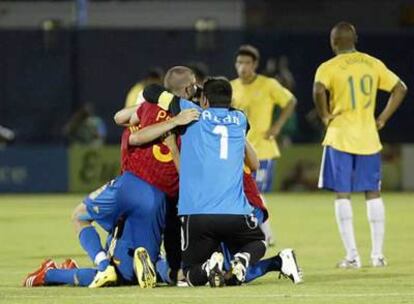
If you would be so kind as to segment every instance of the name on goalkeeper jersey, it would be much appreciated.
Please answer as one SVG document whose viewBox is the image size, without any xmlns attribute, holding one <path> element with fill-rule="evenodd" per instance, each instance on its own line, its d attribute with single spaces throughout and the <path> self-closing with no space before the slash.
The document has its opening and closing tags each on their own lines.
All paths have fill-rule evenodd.
<svg viewBox="0 0 414 304">
<path fill-rule="evenodd" d="M 226 116 L 220 117 L 207 110 L 204 110 L 202 113 L 202 119 L 204 120 L 208 120 L 216 123 L 227 124 L 233 124 L 240 125 L 240 119 L 238 116 L 234 115 L 227 114 Z"/>
</svg>

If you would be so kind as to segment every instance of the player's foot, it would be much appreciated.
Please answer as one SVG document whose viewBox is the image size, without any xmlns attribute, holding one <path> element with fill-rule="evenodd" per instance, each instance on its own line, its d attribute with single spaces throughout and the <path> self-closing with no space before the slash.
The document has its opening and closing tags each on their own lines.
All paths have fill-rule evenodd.
<svg viewBox="0 0 414 304">
<path fill-rule="evenodd" d="M 224 257 L 222 253 L 220 252 L 214 252 L 206 263 L 204 263 L 203 268 L 206 272 L 210 286 L 213 287 L 220 287 L 224 286 L 224 276 L 223 269 Z"/>
<path fill-rule="evenodd" d="M 236 253 L 233 261 L 231 261 L 231 272 L 233 276 L 236 280 L 237 284 L 238 285 L 242 284 L 245 280 L 246 272 L 249 262 L 249 256 L 245 256 L 247 255 L 242 253 Z"/>
<path fill-rule="evenodd" d="M 59 265 L 60 270 L 61 269 L 78 269 L 79 267 L 77 263 L 74 259 L 69 258 Z"/>
<path fill-rule="evenodd" d="M 136 276 L 138 280 L 138 283 L 141 288 L 152 288 L 156 286 L 156 274 L 155 269 L 146 249 L 142 247 L 140 247 L 135 250 L 134 255 L 134 269 Z"/>
<path fill-rule="evenodd" d="M 88 287 L 91 288 L 97 288 L 115 285 L 117 281 L 117 276 L 116 271 L 114 266 L 110 265 L 103 271 L 98 271 L 95 276 L 92 282 Z"/>
<path fill-rule="evenodd" d="M 361 262 L 359 257 L 356 257 L 352 259 L 348 259 L 346 258 L 337 263 L 337 268 L 346 269 L 357 269 L 361 268 Z"/>
<path fill-rule="evenodd" d="M 384 256 L 378 256 L 380 257 L 375 257 L 371 259 L 372 266 L 375 267 L 384 267 L 388 265 L 387 261 L 386 261 Z"/>
<path fill-rule="evenodd" d="M 303 276 L 302 271 L 299 266 L 294 252 L 293 249 L 288 248 L 281 251 L 278 255 L 281 259 L 282 263 L 281 267 L 280 274 L 290 279 L 294 284 L 298 284 L 302 282 L 303 282 Z"/>
<path fill-rule="evenodd" d="M 27 275 L 23 282 L 23 286 L 28 287 L 34 287 L 43 286 L 46 284 L 45 283 L 44 279 L 47 271 L 51 269 L 56 269 L 57 267 L 56 263 L 50 259 L 46 259 L 37 270 Z"/>
</svg>

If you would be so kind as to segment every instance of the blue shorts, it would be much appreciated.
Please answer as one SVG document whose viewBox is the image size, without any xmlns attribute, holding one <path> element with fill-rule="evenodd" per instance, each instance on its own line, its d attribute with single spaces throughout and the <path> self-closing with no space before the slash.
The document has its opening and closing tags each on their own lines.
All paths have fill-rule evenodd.
<svg viewBox="0 0 414 304">
<path fill-rule="evenodd" d="M 155 265 L 159 257 L 162 238 L 162 233 L 165 227 L 165 216 L 166 208 L 165 201 L 163 201 L 155 213 L 146 216 L 138 212 L 126 218 L 121 236 L 114 243 L 113 252 L 111 252 L 113 262 L 122 278 L 125 283 L 136 283 L 136 277 L 133 265 L 133 258 L 135 249 L 139 247 L 144 247 L 147 251 L 153 264 Z M 110 252 L 110 250 L 113 237 L 112 234 L 108 236 L 106 249 Z"/>
<path fill-rule="evenodd" d="M 268 192 L 272 190 L 273 179 L 274 173 L 274 169 L 276 165 L 276 160 L 272 159 L 269 159 L 265 160 L 260 160 L 260 165 L 259 169 L 255 172 L 253 174 L 254 177 L 257 185 L 259 189 L 262 193 Z"/>
<path fill-rule="evenodd" d="M 122 216 L 127 217 L 134 213 L 138 213 L 142 215 L 144 219 L 152 214 L 157 212 L 157 208 L 164 204 L 166 199 L 166 195 L 156 188 L 129 172 L 125 172 L 120 176 L 88 195 L 84 200 L 89 217 L 84 219 L 97 222 L 106 232 L 111 232 L 118 220 Z"/>
<path fill-rule="evenodd" d="M 329 146 L 325 146 L 323 153 L 318 187 L 338 192 L 348 193 L 355 192 L 378 191 L 380 190 L 381 178 L 381 157 L 380 153 L 369 155 L 362 155 L 352 154 L 340 151 Z"/>
</svg>

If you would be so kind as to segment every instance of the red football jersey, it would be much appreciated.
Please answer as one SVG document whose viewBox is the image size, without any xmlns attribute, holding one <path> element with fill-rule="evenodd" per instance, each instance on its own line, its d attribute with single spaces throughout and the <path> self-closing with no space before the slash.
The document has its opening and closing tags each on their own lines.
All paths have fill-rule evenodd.
<svg viewBox="0 0 414 304">
<path fill-rule="evenodd" d="M 178 192 L 179 183 L 177 171 L 169 148 L 159 139 L 145 145 L 139 146 L 129 146 L 128 141 L 129 135 L 133 132 L 152 124 L 164 121 L 170 118 L 168 113 L 154 104 L 144 102 L 137 111 L 140 122 L 139 127 L 131 127 L 124 130 L 121 143 L 121 165 L 122 171 L 129 171 L 164 192 L 170 196 L 176 196 Z"/>
<path fill-rule="evenodd" d="M 243 181 L 244 191 L 247 198 L 250 204 L 254 207 L 260 208 L 263 211 L 264 215 L 264 220 L 265 222 L 268 217 L 268 212 L 262 197 L 254 179 L 249 169 L 245 167 L 245 169 L 243 173 Z"/>
</svg>

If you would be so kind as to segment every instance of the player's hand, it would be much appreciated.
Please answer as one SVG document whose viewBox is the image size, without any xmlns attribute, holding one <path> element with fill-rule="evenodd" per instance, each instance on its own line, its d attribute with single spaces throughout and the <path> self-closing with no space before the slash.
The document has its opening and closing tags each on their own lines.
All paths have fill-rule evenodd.
<svg viewBox="0 0 414 304">
<path fill-rule="evenodd" d="M 181 111 L 178 115 L 173 118 L 176 125 L 184 125 L 188 124 L 193 121 L 195 121 L 199 119 L 200 113 L 197 109 L 188 109 Z"/>
<path fill-rule="evenodd" d="M 277 138 L 277 137 L 280 133 L 281 130 L 279 126 L 274 126 L 268 130 L 265 134 L 265 139 L 273 139 Z"/>
<path fill-rule="evenodd" d="M 381 130 L 385 125 L 386 123 L 383 119 L 379 118 L 375 120 L 377 121 L 376 122 L 377 130 Z"/>
</svg>

